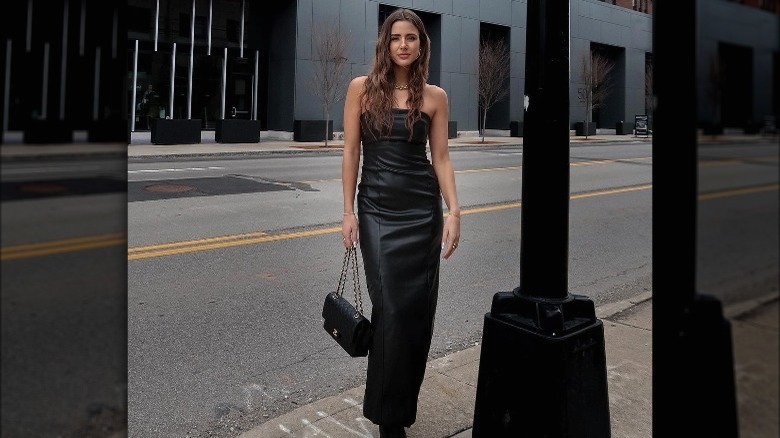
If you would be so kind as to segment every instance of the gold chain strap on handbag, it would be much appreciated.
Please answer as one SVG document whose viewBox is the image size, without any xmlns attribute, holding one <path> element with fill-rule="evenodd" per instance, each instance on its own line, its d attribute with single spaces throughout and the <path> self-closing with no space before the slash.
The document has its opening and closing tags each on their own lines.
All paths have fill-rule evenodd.
<svg viewBox="0 0 780 438">
<path fill-rule="evenodd" d="M 353 287 L 357 313 L 354 318 L 357 318 L 363 314 L 362 299 L 362 290 L 360 286 L 358 261 L 356 248 L 352 247 L 346 250 L 344 260 L 336 293 L 337 296 L 343 296 L 344 289 L 348 270 L 350 265 L 352 266 L 353 282 Z"/>
</svg>

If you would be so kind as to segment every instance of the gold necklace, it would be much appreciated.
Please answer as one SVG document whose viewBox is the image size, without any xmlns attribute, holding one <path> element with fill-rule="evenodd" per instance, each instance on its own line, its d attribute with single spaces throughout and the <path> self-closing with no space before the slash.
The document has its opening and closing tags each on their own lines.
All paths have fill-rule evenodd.
<svg viewBox="0 0 780 438">
<path fill-rule="evenodd" d="M 402 86 L 398 86 L 397 84 L 394 84 L 394 88 L 398 90 L 405 90 L 409 88 L 408 82 L 407 84 Z"/>
</svg>

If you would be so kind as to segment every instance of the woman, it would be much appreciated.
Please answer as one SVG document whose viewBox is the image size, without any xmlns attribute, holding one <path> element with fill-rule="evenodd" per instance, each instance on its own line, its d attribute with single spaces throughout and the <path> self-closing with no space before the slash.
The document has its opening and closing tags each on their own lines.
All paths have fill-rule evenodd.
<svg viewBox="0 0 780 438">
<path fill-rule="evenodd" d="M 399 9 L 388 16 L 380 29 L 374 62 L 369 74 L 352 80 L 347 91 L 344 116 L 344 148 L 342 168 L 344 211 L 342 230 L 345 247 L 360 244 L 372 307 L 372 344 L 369 354 L 363 415 L 379 426 L 381 438 L 406 437 L 404 427 L 410 427 L 416 419 L 417 401 L 424 374 L 431 341 L 438 294 L 440 256 L 447 260 L 457 248 L 460 235 L 460 211 L 457 200 L 454 175 L 448 149 L 448 106 L 446 93 L 439 87 L 427 84 L 430 53 L 430 40 L 419 17 L 409 9 Z M 357 174 L 363 142 L 363 170 L 357 196 L 357 218 L 354 209 Z M 447 219 L 443 219 L 441 196 L 450 210 Z M 431 162 L 426 156 L 426 142 L 430 144 Z"/>
</svg>

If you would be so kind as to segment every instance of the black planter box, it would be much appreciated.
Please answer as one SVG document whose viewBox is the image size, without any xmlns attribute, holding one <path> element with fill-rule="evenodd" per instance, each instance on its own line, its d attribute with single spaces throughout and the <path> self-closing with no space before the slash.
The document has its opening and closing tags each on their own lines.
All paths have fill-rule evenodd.
<svg viewBox="0 0 780 438">
<path fill-rule="evenodd" d="M 702 127 L 702 133 L 705 135 L 722 135 L 724 132 L 723 126 L 720 124 L 705 123 Z"/>
<path fill-rule="evenodd" d="M 751 122 L 747 122 L 743 128 L 744 135 L 745 134 L 759 134 L 761 131 L 762 125 L 761 123 Z"/>
<path fill-rule="evenodd" d="M 585 136 L 584 122 L 576 122 L 575 125 L 575 134 L 578 136 Z M 589 123 L 588 126 L 588 135 L 596 135 L 596 124 L 594 123 Z"/>
<path fill-rule="evenodd" d="M 616 135 L 624 135 L 633 134 L 634 124 L 631 122 L 616 122 Z"/>
<path fill-rule="evenodd" d="M 261 124 L 259 120 L 235 119 L 222 119 L 216 121 L 215 138 L 216 142 L 221 143 L 256 143 L 260 141 L 260 136 Z"/>
<path fill-rule="evenodd" d="M 200 119 L 152 119 L 151 130 L 151 140 L 153 144 L 196 144 L 201 143 L 201 129 L 202 123 Z"/>
<path fill-rule="evenodd" d="M 324 141 L 325 120 L 294 120 L 294 141 Z M 333 140 L 333 122 L 331 119 L 328 123 L 328 140 Z"/>
<path fill-rule="evenodd" d="M 41 144 L 64 143 L 73 143 L 73 133 L 72 124 L 58 120 L 30 120 L 25 125 L 23 136 L 23 142 L 27 144 Z"/>
<path fill-rule="evenodd" d="M 513 137 L 523 137 L 523 122 L 517 121 L 511 121 L 510 124 L 510 136 Z"/>
<path fill-rule="evenodd" d="M 448 124 L 448 138 L 450 139 L 457 138 L 457 121 L 449 121 Z"/>
<path fill-rule="evenodd" d="M 102 120 L 93 122 L 89 127 L 87 133 L 87 142 L 113 143 L 130 143 L 129 132 L 129 126 L 126 120 L 118 119 L 112 120 Z"/>
</svg>

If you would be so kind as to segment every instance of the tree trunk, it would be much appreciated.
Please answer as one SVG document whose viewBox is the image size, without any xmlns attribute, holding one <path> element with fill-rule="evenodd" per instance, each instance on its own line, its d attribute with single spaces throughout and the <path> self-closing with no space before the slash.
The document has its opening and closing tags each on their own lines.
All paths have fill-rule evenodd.
<svg viewBox="0 0 780 438">
<path fill-rule="evenodd" d="M 591 111 L 590 106 L 590 102 L 586 100 L 586 105 L 585 116 L 583 125 L 585 138 L 586 139 L 588 138 L 589 126 L 589 118 Z"/>
<path fill-rule="evenodd" d="M 325 135 L 324 139 L 325 139 L 324 147 L 327 148 L 328 146 L 328 134 L 329 116 L 329 112 L 326 108 L 325 115 Z"/>
<path fill-rule="evenodd" d="M 482 120 L 483 118 L 482 125 L 482 143 L 486 142 L 485 141 L 485 137 L 486 121 L 486 117 L 487 109 L 486 107 L 483 111 L 483 115 Z"/>
</svg>

